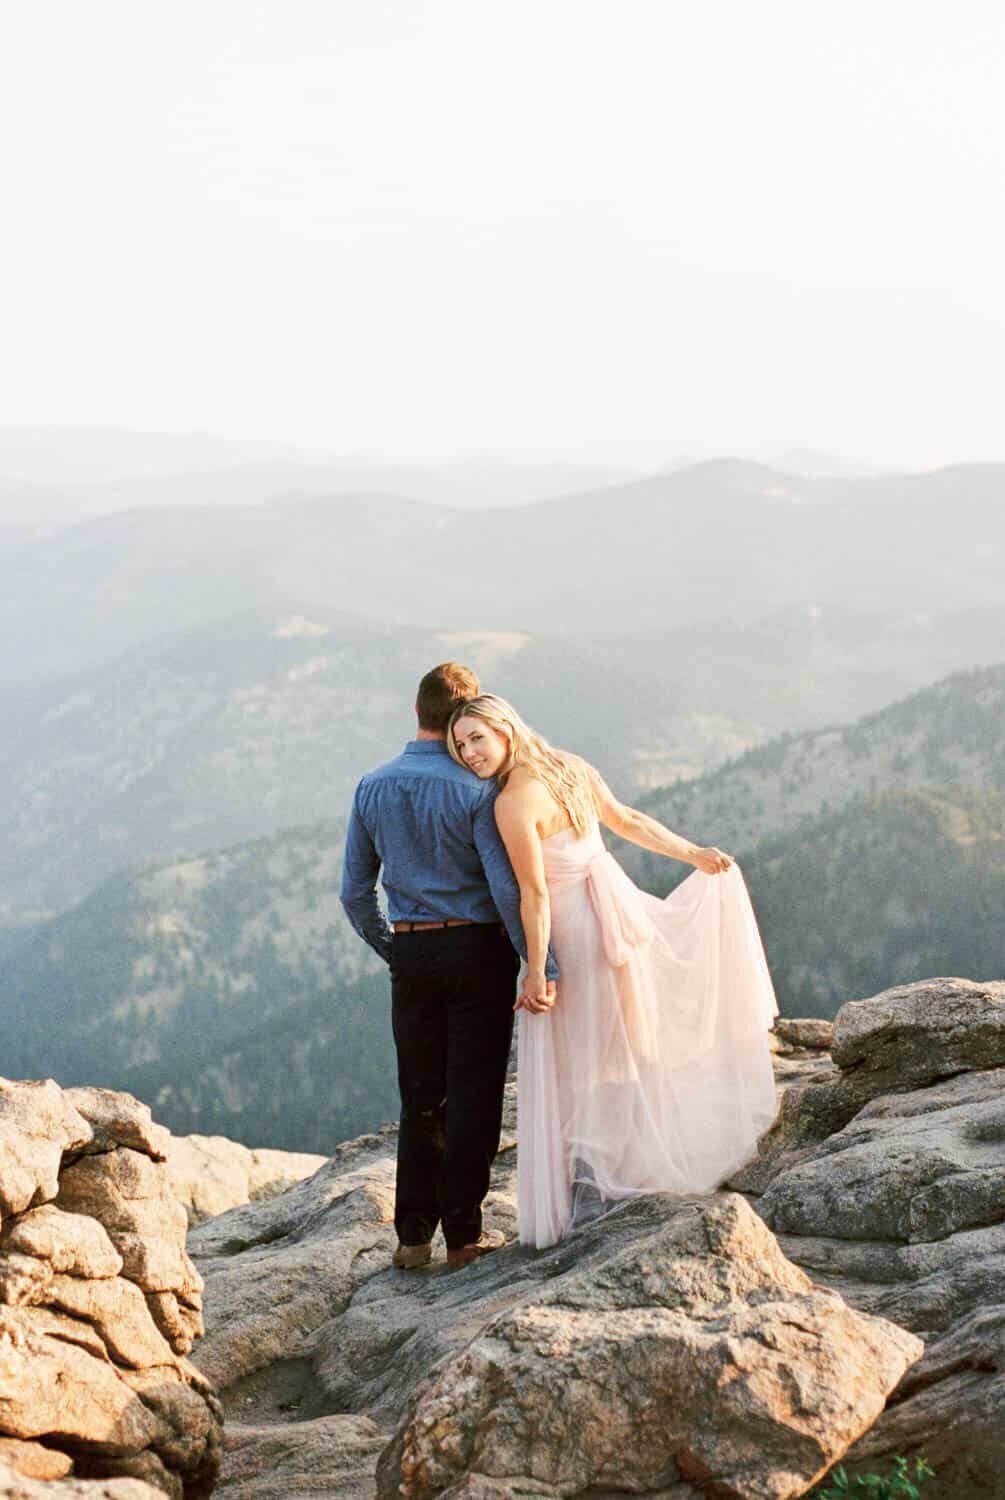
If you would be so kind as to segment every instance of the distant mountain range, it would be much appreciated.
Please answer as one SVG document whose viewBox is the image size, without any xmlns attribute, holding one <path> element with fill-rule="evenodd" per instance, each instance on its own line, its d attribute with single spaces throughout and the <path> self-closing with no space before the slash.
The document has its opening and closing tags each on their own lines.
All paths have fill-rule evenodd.
<svg viewBox="0 0 1005 1500">
<path fill-rule="evenodd" d="M 0 1015 L 6 1072 L 129 1088 L 177 1130 L 218 1131 L 298 1149 L 323 1149 L 333 1138 L 377 1124 L 395 1110 L 384 975 L 370 953 L 351 933 L 336 902 L 342 826 L 326 821 L 211 854 L 113 878 L 79 906 L 43 926 L 0 963 Z M 936 972 L 993 979 L 1005 969 L 1005 666 L 958 675 L 845 729 L 784 738 L 696 782 L 653 796 L 649 808 L 695 838 L 720 841 L 741 854 L 784 1011 L 831 1016 L 842 1001 Z M 649 888 L 664 891 L 688 869 L 616 842 L 618 858 Z"/>
<path fill-rule="evenodd" d="M 936 614 L 999 606 L 1005 541 L 1004 465 L 970 465 L 918 476 L 811 479 L 740 461 L 716 461 L 529 505 L 468 511 L 355 489 L 329 497 L 252 506 L 142 509 L 108 516 L 0 552 L 0 681 L 82 671 L 120 653 L 126 640 L 137 644 L 240 612 L 297 599 L 395 624 L 574 635 L 623 635 L 724 619 L 743 624 L 794 604 L 876 612 L 907 608 Z"/>
<path fill-rule="evenodd" d="M 270 502 L 338 496 L 397 495 L 410 500 L 465 510 L 497 506 L 512 507 L 637 479 L 638 471 L 622 466 L 472 462 L 420 466 L 415 464 L 328 462 L 275 458 L 164 473 L 93 480 L 58 478 L 43 482 L 4 475 L 0 444 L 0 511 L 26 529 L 50 534 L 53 528 L 127 511 L 182 507 L 261 506 Z"/>
<path fill-rule="evenodd" d="M 200 431 L 146 432 L 120 428 L 0 425 L 0 501 L 18 485 L 31 486 L 27 496 L 44 505 L 47 493 L 72 515 L 95 514 L 118 507 L 136 485 L 129 507 L 178 501 L 222 503 L 301 492 L 386 489 L 416 499 L 459 505 L 512 504 L 619 482 L 641 474 L 664 471 L 726 454 L 766 463 L 789 472 L 817 476 L 860 476 L 898 466 L 854 463 L 846 458 L 791 444 L 683 443 L 669 439 L 520 448 L 505 453 L 485 450 L 422 458 L 377 452 L 343 452 L 288 441 L 228 438 Z M 164 484 L 159 503 L 145 481 Z M 374 476 L 392 476 L 391 484 Z"/>
<path fill-rule="evenodd" d="M 79 900 L 114 871 L 190 855 L 345 812 L 355 781 L 370 766 L 393 755 L 413 732 L 411 704 L 419 675 L 435 662 L 451 656 L 472 662 L 490 687 L 512 698 L 531 723 L 596 763 L 623 795 L 703 771 L 782 731 L 854 717 L 982 653 L 1005 629 L 1005 608 L 940 619 L 909 613 L 865 617 L 795 607 L 744 629 L 719 622 L 596 642 L 511 633 L 420 630 L 370 624 L 333 611 L 293 607 L 255 611 L 131 651 L 113 664 L 63 681 L 0 686 L 0 953 L 4 929 L 52 914 Z M 772 809 L 757 826 L 758 835 L 783 826 Z M 811 787 L 805 806 L 818 806 Z"/>
</svg>

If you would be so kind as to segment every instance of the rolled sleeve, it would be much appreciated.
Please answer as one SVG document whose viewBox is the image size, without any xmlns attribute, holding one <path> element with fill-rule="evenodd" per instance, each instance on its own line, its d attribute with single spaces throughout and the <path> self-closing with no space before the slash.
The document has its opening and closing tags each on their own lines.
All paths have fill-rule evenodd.
<svg viewBox="0 0 1005 1500">
<path fill-rule="evenodd" d="M 358 790 L 346 831 L 340 899 L 349 922 L 360 937 L 389 965 L 391 959 L 392 931 L 378 901 L 377 884 L 381 862 L 372 837 L 360 813 Z"/>
</svg>

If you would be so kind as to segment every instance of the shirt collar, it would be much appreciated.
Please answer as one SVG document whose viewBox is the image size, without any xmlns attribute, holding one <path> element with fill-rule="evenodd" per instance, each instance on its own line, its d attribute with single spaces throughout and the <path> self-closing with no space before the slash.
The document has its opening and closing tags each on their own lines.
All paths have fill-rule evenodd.
<svg viewBox="0 0 1005 1500">
<path fill-rule="evenodd" d="M 406 743 L 405 754 L 449 754 L 445 740 L 414 740 Z"/>
</svg>

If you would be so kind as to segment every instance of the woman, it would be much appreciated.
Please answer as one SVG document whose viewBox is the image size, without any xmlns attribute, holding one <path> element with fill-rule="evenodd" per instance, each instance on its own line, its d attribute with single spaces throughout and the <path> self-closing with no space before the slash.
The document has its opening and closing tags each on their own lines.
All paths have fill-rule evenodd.
<svg viewBox="0 0 1005 1500">
<path fill-rule="evenodd" d="M 749 1158 L 775 1113 L 775 1092 L 767 1034 L 777 1007 L 752 909 L 739 869 L 721 849 L 698 847 L 616 799 L 599 774 L 580 758 L 552 747 L 525 724 L 511 704 L 485 694 L 458 707 L 447 729 L 450 754 L 482 778 L 497 777 L 501 789 L 495 805 L 497 823 L 518 880 L 528 961 L 516 1007 L 525 1011 L 519 1030 L 518 1184 L 520 1241 L 541 1248 L 625 1198 L 654 1190 L 685 1194 L 709 1192 Z M 604 847 L 598 824 L 640 846 L 697 868 L 664 902 L 639 891 Z M 545 981 L 544 966 L 550 940 L 560 969 L 557 993 Z"/>
</svg>

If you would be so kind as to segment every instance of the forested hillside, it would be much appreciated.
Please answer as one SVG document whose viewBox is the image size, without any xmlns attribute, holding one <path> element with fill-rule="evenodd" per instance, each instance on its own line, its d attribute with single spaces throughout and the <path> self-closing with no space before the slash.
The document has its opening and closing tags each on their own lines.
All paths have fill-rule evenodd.
<svg viewBox="0 0 1005 1500">
<path fill-rule="evenodd" d="M 642 800 L 647 812 L 700 843 L 716 843 L 742 853 L 755 848 L 762 839 L 794 830 L 807 818 L 840 809 L 854 798 L 895 788 L 937 786 L 1005 787 L 1005 664 L 956 674 L 885 709 L 844 726 L 781 737 L 698 779 L 657 790 Z M 634 872 L 654 889 L 667 888 L 668 872 L 655 857 L 627 855 Z"/>
<path fill-rule="evenodd" d="M 323 823 L 212 855 L 110 880 L 87 901 L 43 928 L 0 967 L 0 1024 L 3 1034 L 3 1073 L 15 1076 L 55 1076 L 62 1084 L 89 1083 L 128 1089 L 153 1105 L 159 1117 L 176 1130 L 218 1131 L 249 1140 L 320 1150 L 358 1129 L 394 1115 L 396 1099 L 383 966 L 347 926 L 336 901 L 342 843 L 340 824 Z"/>
<path fill-rule="evenodd" d="M 5 1040 L 4 1072 L 129 1088 L 155 1105 L 160 1116 L 177 1130 L 219 1131 L 250 1141 L 323 1151 L 327 1140 L 378 1124 L 396 1110 L 385 975 L 378 962 L 348 928 L 337 902 L 342 824 L 328 821 L 112 879 L 78 907 L 48 923 L 0 964 L 0 1019 Z M 758 913 L 782 1008 L 790 1014 L 832 1015 L 843 1001 L 937 972 L 992 979 L 1005 970 L 1005 787 L 1001 786 L 1001 670 L 960 675 L 877 716 L 825 737 L 844 752 L 825 763 L 847 771 L 859 746 L 877 785 L 864 792 L 846 775 L 823 797 L 822 759 L 812 764 L 821 803 L 794 826 L 736 846 Z M 646 886 L 663 893 L 689 869 L 620 844 L 616 850 Z M 790 738 L 742 761 L 748 795 L 758 766 L 773 796 L 796 741 Z M 945 776 L 943 784 L 905 787 L 897 780 L 907 770 Z M 690 789 L 697 799 L 721 778 L 713 774 Z M 965 767 L 972 786 L 949 779 Z"/>
<path fill-rule="evenodd" d="M 953 975 L 989 981 L 1005 975 L 1005 792 L 942 787 L 928 790 L 894 790 L 854 801 L 840 812 L 814 820 L 795 833 L 763 841 L 741 864 L 757 911 L 782 1011 L 790 1015 L 832 1017 L 844 1000 L 864 998 L 891 986 L 933 975 Z"/>
</svg>

